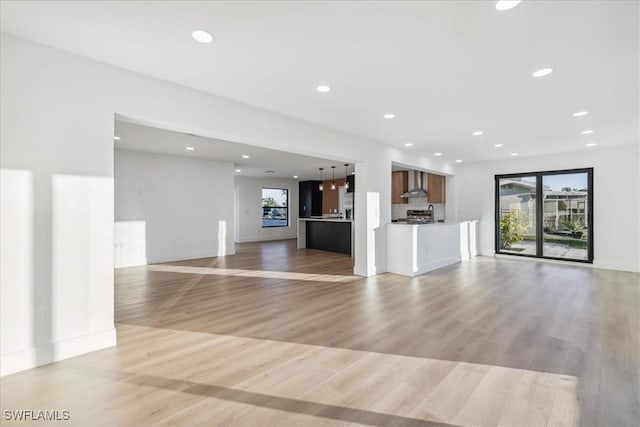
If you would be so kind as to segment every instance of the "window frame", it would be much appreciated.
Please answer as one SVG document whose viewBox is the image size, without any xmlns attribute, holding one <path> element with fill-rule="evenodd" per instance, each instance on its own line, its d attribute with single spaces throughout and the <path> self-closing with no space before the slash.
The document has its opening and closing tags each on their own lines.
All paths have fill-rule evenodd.
<svg viewBox="0 0 640 427">
<path fill-rule="evenodd" d="M 289 188 L 273 187 L 261 187 L 261 215 L 264 215 L 264 208 L 275 209 L 284 209 L 286 214 L 286 224 L 282 225 L 264 225 L 264 216 L 261 216 L 261 226 L 263 229 L 268 228 L 276 228 L 289 227 L 290 223 L 289 219 L 290 217 L 290 202 L 289 195 L 290 191 Z M 282 207 L 273 207 L 265 206 L 263 201 L 264 197 L 264 190 L 273 190 L 286 191 L 286 206 Z"/>
<path fill-rule="evenodd" d="M 494 254 L 501 255 L 517 256 L 531 258 L 544 259 L 593 264 L 594 256 L 594 199 L 593 176 L 594 167 L 586 168 L 569 169 L 520 173 L 500 174 L 494 175 Z M 547 256 L 543 255 L 544 235 L 544 214 L 543 191 L 543 177 L 551 175 L 576 174 L 579 173 L 587 173 L 587 203 L 586 208 L 589 212 L 587 228 L 588 235 L 587 254 L 587 260 Z M 536 176 L 536 189 L 535 193 L 536 201 L 536 255 L 524 254 L 505 252 L 500 250 L 500 180 L 504 179 L 524 177 L 531 177 Z"/>
</svg>

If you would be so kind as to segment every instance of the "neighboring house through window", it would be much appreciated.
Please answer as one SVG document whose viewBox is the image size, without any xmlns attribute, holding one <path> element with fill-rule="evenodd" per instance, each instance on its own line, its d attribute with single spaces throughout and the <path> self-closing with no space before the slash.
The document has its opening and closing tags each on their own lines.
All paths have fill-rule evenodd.
<svg viewBox="0 0 640 427">
<path fill-rule="evenodd" d="M 262 227 L 286 227 L 289 225 L 288 220 L 288 189 L 278 188 L 262 188 Z"/>
</svg>

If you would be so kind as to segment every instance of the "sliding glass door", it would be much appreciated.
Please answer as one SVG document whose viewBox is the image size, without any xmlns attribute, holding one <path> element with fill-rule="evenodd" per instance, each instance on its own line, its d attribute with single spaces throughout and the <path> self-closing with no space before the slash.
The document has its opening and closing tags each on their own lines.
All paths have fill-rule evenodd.
<svg viewBox="0 0 640 427">
<path fill-rule="evenodd" d="M 501 178 L 497 182 L 499 189 L 497 220 L 498 224 L 498 239 L 500 252 L 504 253 L 528 255 L 535 256 L 537 250 L 536 221 L 536 176 L 520 176 L 514 177 Z"/>
<path fill-rule="evenodd" d="M 593 262 L 593 231 L 592 200 L 593 170 L 589 169 L 569 170 L 502 175 L 496 175 L 496 253 L 586 262 Z"/>
</svg>

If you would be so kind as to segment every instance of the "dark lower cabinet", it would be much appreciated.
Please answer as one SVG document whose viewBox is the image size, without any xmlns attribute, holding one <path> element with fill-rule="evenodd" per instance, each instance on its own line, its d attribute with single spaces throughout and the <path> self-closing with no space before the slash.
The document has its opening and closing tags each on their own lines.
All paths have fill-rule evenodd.
<svg viewBox="0 0 640 427">
<path fill-rule="evenodd" d="M 310 248 L 342 253 L 351 255 L 351 222 L 325 221 L 306 221 L 306 247 Z"/>
<path fill-rule="evenodd" d="M 299 182 L 299 218 L 308 218 L 312 216 L 322 216 L 322 192 L 318 189 L 322 181 L 309 180 L 311 181 L 305 181 Z"/>
</svg>

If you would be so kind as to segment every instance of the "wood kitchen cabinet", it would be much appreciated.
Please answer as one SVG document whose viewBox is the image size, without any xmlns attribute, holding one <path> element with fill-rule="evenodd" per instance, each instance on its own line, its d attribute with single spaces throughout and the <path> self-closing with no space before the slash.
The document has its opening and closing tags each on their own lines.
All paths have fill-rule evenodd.
<svg viewBox="0 0 640 427">
<path fill-rule="evenodd" d="M 345 185 L 345 179 L 335 179 L 336 190 L 331 190 L 332 180 L 328 180 L 324 181 L 323 186 L 324 190 L 322 192 L 322 210 L 323 214 L 329 214 L 337 212 L 339 203 L 338 188 Z"/>
<path fill-rule="evenodd" d="M 408 199 L 400 197 L 402 194 L 408 191 L 408 171 L 393 171 L 392 174 L 392 204 L 408 204 Z"/>
<path fill-rule="evenodd" d="M 427 184 L 428 196 L 427 198 L 429 203 L 446 203 L 446 177 L 429 173 L 427 175 Z"/>
</svg>

